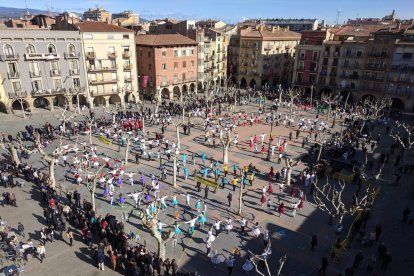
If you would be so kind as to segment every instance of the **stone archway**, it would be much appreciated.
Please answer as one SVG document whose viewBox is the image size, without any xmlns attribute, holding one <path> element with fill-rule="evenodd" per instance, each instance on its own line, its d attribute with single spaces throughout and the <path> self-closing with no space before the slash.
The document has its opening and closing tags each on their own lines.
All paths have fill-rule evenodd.
<svg viewBox="0 0 414 276">
<path fill-rule="evenodd" d="M 182 92 L 183 96 L 189 95 L 188 94 L 188 87 L 185 83 L 182 87 Z"/>
<path fill-rule="evenodd" d="M 176 85 L 173 89 L 173 98 L 176 99 L 180 99 L 181 95 L 180 88 L 177 86 Z"/>
<path fill-rule="evenodd" d="M 256 86 L 256 80 L 255 79 L 251 79 L 251 81 L 249 83 L 249 87 L 251 88 L 255 88 Z"/>
<path fill-rule="evenodd" d="M 121 103 L 121 99 L 119 95 L 111 95 L 109 98 L 109 104 L 113 104 L 117 105 L 116 104 L 120 105 Z"/>
<path fill-rule="evenodd" d="M 164 99 L 170 99 L 170 92 L 168 88 L 163 88 L 161 92 L 161 97 Z"/>
<path fill-rule="evenodd" d="M 193 93 L 195 92 L 195 85 L 196 84 L 192 83 L 190 85 L 190 92 Z"/>
<path fill-rule="evenodd" d="M 215 82 L 216 81 L 212 80 L 210 82 L 210 88 L 213 88 L 215 86 Z"/>
<path fill-rule="evenodd" d="M 353 95 L 350 91 L 345 90 L 340 92 L 341 100 L 344 104 L 347 100 L 347 105 L 350 104 L 352 104 L 354 102 Z M 348 97 L 348 101 L 347 99 Z"/>
<path fill-rule="evenodd" d="M 391 98 L 392 102 L 391 109 L 395 110 L 402 111 L 405 109 L 405 105 L 403 101 L 399 98 Z"/>
<path fill-rule="evenodd" d="M 225 85 L 225 80 L 226 79 L 222 78 L 220 80 L 220 86 L 224 87 Z"/>
<path fill-rule="evenodd" d="M 332 91 L 332 89 L 330 88 L 325 88 L 327 87 L 320 89 L 319 94 L 320 98 L 322 95 L 331 95 Z"/>
<path fill-rule="evenodd" d="M 62 107 L 66 105 L 69 105 L 68 99 L 62 95 L 58 95 L 53 98 L 53 106 L 58 106 Z"/>
<path fill-rule="evenodd" d="M 247 82 L 245 78 L 243 77 L 240 81 L 240 88 L 244 89 L 245 88 L 247 87 Z"/>
<path fill-rule="evenodd" d="M 202 92 L 203 88 L 203 83 L 202 82 L 198 82 L 197 87 L 198 92 Z"/>
<path fill-rule="evenodd" d="M 104 97 L 102 96 L 98 96 L 94 98 L 93 102 L 94 106 L 98 106 L 96 107 L 102 106 L 106 106 L 106 101 Z"/>
<path fill-rule="evenodd" d="M 2 113 L 6 113 L 7 115 L 8 112 L 6 104 L 0 101 L 0 112 Z"/>
<path fill-rule="evenodd" d="M 19 99 L 14 101 L 13 101 L 11 105 L 12 111 L 19 111 L 26 110 L 31 107 L 28 101 L 23 99 Z"/>
<path fill-rule="evenodd" d="M 235 85 L 237 85 L 237 80 L 235 76 L 232 76 L 230 79 L 230 86 Z"/>
<path fill-rule="evenodd" d="M 43 97 L 37 97 L 33 102 L 33 106 L 36 108 L 49 109 L 51 108 L 50 103 L 48 99 Z"/>
<path fill-rule="evenodd" d="M 74 95 L 71 100 L 72 104 L 77 105 L 78 101 L 78 97 L 79 99 L 79 105 L 82 106 L 87 105 L 87 98 L 83 95 Z"/>
<path fill-rule="evenodd" d="M 136 101 L 135 95 L 132 93 L 126 93 L 124 96 L 124 102 L 127 103 L 135 103 Z"/>
</svg>

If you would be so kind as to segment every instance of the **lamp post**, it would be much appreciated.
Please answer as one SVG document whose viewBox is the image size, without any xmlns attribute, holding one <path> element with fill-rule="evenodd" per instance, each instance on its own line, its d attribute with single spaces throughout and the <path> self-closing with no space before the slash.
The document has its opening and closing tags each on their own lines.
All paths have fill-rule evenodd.
<svg viewBox="0 0 414 276">
<path fill-rule="evenodd" d="M 313 92 L 314 86 L 312 83 L 311 88 L 311 96 L 310 100 L 311 108 L 313 107 Z"/>
</svg>

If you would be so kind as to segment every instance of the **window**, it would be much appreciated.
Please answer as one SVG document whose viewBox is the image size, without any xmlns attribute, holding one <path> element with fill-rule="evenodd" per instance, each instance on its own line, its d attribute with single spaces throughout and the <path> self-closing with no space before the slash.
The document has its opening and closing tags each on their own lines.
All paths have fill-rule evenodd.
<svg viewBox="0 0 414 276">
<path fill-rule="evenodd" d="M 14 56 L 14 52 L 12 46 L 8 44 L 7 43 L 4 47 L 4 52 L 7 57 L 12 57 Z"/>
<path fill-rule="evenodd" d="M 69 44 L 68 48 L 69 56 L 72 57 L 76 57 L 76 49 L 74 45 L 73 44 Z"/>
<path fill-rule="evenodd" d="M 192 48 L 190 51 L 190 56 L 193 56 L 194 54 L 194 50 Z"/>
<path fill-rule="evenodd" d="M 177 70 L 178 68 L 178 62 L 174 62 L 174 70 Z"/>
<path fill-rule="evenodd" d="M 173 78 L 175 84 L 176 83 L 178 82 L 178 74 L 174 74 L 174 80 Z"/>
<path fill-rule="evenodd" d="M 178 50 L 174 50 L 174 57 L 178 57 Z"/>
<path fill-rule="evenodd" d="M 48 47 L 48 53 L 51 54 L 55 54 L 56 53 L 56 49 L 55 45 L 51 44 L 49 44 Z"/>
<path fill-rule="evenodd" d="M 413 55 L 413 53 L 403 53 L 402 58 L 405 59 L 411 59 Z"/>
<path fill-rule="evenodd" d="M 191 67 L 194 67 L 194 61 L 191 61 Z"/>
<path fill-rule="evenodd" d="M 187 51 L 186 50 L 182 50 L 182 56 L 186 56 L 187 55 Z"/>
<path fill-rule="evenodd" d="M 53 79 L 55 89 L 58 90 L 62 89 L 62 83 L 61 79 Z"/>
<path fill-rule="evenodd" d="M 314 51 L 312 57 L 313 60 L 317 60 L 318 58 L 318 52 L 316 51 Z"/>
<path fill-rule="evenodd" d="M 162 76 L 162 83 L 165 84 L 167 83 L 167 76 Z"/>
<path fill-rule="evenodd" d="M 91 34 L 84 34 L 84 38 L 87 39 L 93 39 L 93 35 Z"/>
<path fill-rule="evenodd" d="M 58 61 L 51 61 L 51 69 L 54 70 L 59 70 L 59 65 Z"/>
<path fill-rule="evenodd" d="M 76 87 L 80 87 L 80 79 L 78 78 L 73 78 L 73 86 Z"/>
<path fill-rule="evenodd" d="M 117 80 L 117 72 L 116 74 L 115 72 L 111 74 L 112 76 L 112 80 Z"/>
<path fill-rule="evenodd" d="M 17 82 L 12 82 L 12 85 L 14 93 L 18 93 L 22 91 L 22 89 L 20 81 L 15 81 Z"/>
<path fill-rule="evenodd" d="M 148 57 L 151 57 L 151 51 L 149 49 L 148 53 Z"/>
<path fill-rule="evenodd" d="M 150 62 L 148 65 L 149 68 L 147 69 L 152 70 L 152 64 Z"/>
<path fill-rule="evenodd" d="M 167 55 L 167 54 L 166 50 L 162 50 L 162 57 L 164 57 L 164 59 Z"/>
<path fill-rule="evenodd" d="M 92 47 L 87 47 L 87 53 L 93 53 L 94 52 L 94 48 Z"/>
<path fill-rule="evenodd" d="M 108 48 L 108 52 L 112 54 L 115 53 L 115 47 L 112 46 Z"/>
<path fill-rule="evenodd" d="M 117 84 L 113 84 L 112 87 L 112 91 L 117 91 L 118 89 L 118 85 Z"/>
<path fill-rule="evenodd" d="M 186 68 L 186 61 L 183 61 L 183 68 Z"/>
<path fill-rule="evenodd" d="M 29 64 L 30 74 L 31 72 L 34 76 L 38 76 L 40 75 L 40 71 L 38 62 L 30 62 Z"/>
<path fill-rule="evenodd" d="M 112 34 L 108 34 L 107 37 L 108 40 L 113 40 L 114 39 L 114 35 Z"/>
<path fill-rule="evenodd" d="M 70 63 L 70 69 L 73 70 L 78 70 L 79 66 L 78 65 L 78 61 L 76 60 L 70 60 L 69 65 Z"/>
<path fill-rule="evenodd" d="M 29 44 L 26 49 L 28 54 L 35 54 L 36 52 L 35 47 L 31 44 Z"/>
<path fill-rule="evenodd" d="M 124 34 L 123 37 L 123 39 L 129 39 L 129 35 L 128 34 Z"/>
<path fill-rule="evenodd" d="M 183 83 L 186 79 L 186 73 L 182 73 L 182 77 Z"/>
<path fill-rule="evenodd" d="M 10 77 L 15 78 L 19 76 L 18 67 L 17 68 L 17 63 L 13 62 L 12 63 L 8 63 L 8 65 L 9 73 Z"/>
<path fill-rule="evenodd" d="M 162 70 L 166 70 L 167 68 L 166 64 L 164 64 L 166 63 L 162 64 Z"/>
<path fill-rule="evenodd" d="M 34 80 L 33 82 L 32 80 L 32 85 L 33 91 L 38 92 L 40 92 L 42 89 L 42 85 L 40 80 Z"/>
</svg>

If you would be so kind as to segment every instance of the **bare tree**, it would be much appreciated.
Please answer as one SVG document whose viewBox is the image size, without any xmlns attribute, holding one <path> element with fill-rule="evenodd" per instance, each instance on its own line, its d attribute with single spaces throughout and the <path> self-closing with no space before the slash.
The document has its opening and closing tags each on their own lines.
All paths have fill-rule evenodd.
<svg viewBox="0 0 414 276">
<path fill-rule="evenodd" d="M 334 92 L 330 93 L 323 93 L 321 96 L 321 101 L 326 104 L 328 105 L 328 109 L 327 120 L 329 121 L 332 110 L 332 105 L 337 104 L 339 104 L 339 102 L 341 99 L 341 97 L 339 93 L 337 92 Z"/>
<path fill-rule="evenodd" d="M 95 122 L 95 118 L 94 117 L 84 116 L 85 119 L 87 124 L 88 129 L 89 143 L 91 146 L 92 144 L 92 129 Z"/>
<path fill-rule="evenodd" d="M 384 98 L 380 100 L 372 99 L 367 98 L 363 101 L 359 109 L 360 109 L 360 117 L 362 121 L 362 125 L 360 131 L 361 133 L 364 128 L 367 120 L 373 120 L 381 118 L 384 114 L 384 110 L 392 105 L 392 99 L 390 98 Z"/>
<path fill-rule="evenodd" d="M 9 153 L 11 159 L 13 163 L 17 166 L 21 163 L 17 153 L 17 150 L 15 146 L 12 142 L 4 142 L 6 143 L 1 142 L 0 145 L 1 148 Z"/>
<path fill-rule="evenodd" d="M 256 254 L 255 255 L 252 251 L 248 250 L 248 252 L 252 257 L 251 256 L 251 261 L 254 267 L 255 267 L 255 271 L 260 275 L 263 276 L 267 276 L 259 270 L 258 266 L 255 261 L 256 260 L 264 262 L 266 269 L 267 275 L 270 276 L 272 275 L 270 271 L 269 264 L 268 266 L 267 258 L 265 254 L 260 255 Z M 269 249 L 267 248 L 266 248 L 265 251 Z M 269 240 L 269 244 L 270 246 L 270 242 Z"/>
<path fill-rule="evenodd" d="M 290 186 L 291 180 L 291 176 L 293 168 L 297 166 L 299 164 L 300 160 L 292 161 L 290 158 L 286 157 L 285 160 L 287 170 L 287 174 L 285 184 L 288 186 Z"/>
<path fill-rule="evenodd" d="M 181 146 L 180 141 L 180 136 L 179 129 L 180 127 L 183 123 L 183 121 L 178 121 L 176 122 L 172 121 L 173 126 L 176 128 L 177 143 L 177 147 L 179 150 Z"/>
<path fill-rule="evenodd" d="M 226 137 L 222 137 L 224 136 L 223 132 L 220 132 L 219 138 L 222 144 L 223 148 L 223 164 L 227 164 L 229 163 L 228 154 L 228 150 L 233 139 L 234 138 L 230 137 L 230 130 L 227 130 L 225 136 L 226 134 Z"/>
<path fill-rule="evenodd" d="M 337 220 L 339 225 L 342 223 L 344 216 L 348 214 L 352 215 L 357 210 L 367 206 L 372 203 L 373 190 L 371 186 L 367 184 L 363 195 L 358 199 L 357 197 L 355 204 L 346 204 L 344 198 L 343 194 L 346 187 L 345 182 L 341 181 L 331 183 L 327 176 L 325 184 L 315 183 L 315 189 L 313 194 L 314 200 L 318 208 L 323 211 L 330 215 L 331 218 Z"/>
<path fill-rule="evenodd" d="M 403 149 L 404 149 L 403 160 L 406 155 L 406 152 L 411 150 L 414 144 L 414 127 L 406 123 L 402 123 L 398 121 L 396 121 L 396 125 L 403 130 L 404 134 L 403 135 L 399 132 L 396 134 L 392 134 L 392 132 L 391 131 L 390 136 L 394 138 L 394 140 L 398 142 Z"/>
<path fill-rule="evenodd" d="M 290 112 L 292 115 L 294 108 L 294 101 L 302 95 L 302 91 L 299 89 L 289 88 L 286 92 L 286 97 L 288 97 L 290 102 Z"/>
<path fill-rule="evenodd" d="M 90 166 L 86 168 L 85 169 L 85 179 L 89 179 L 89 176 L 92 176 L 92 181 L 87 181 L 87 187 L 90 193 L 91 198 L 92 210 L 96 212 L 96 205 L 95 201 L 96 187 L 98 180 L 101 174 L 101 172 L 105 166 L 105 163 L 104 163 L 97 168 L 96 167 L 96 171 L 92 171 L 92 167 Z M 88 162 L 89 164 L 91 163 L 89 162 Z"/>
<path fill-rule="evenodd" d="M 166 243 L 174 236 L 174 232 L 171 229 L 165 233 L 160 232 L 157 226 L 158 218 L 159 211 L 160 211 L 159 207 L 158 205 L 155 214 L 150 218 L 145 217 L 145 214 L 142 219 L 144 227 L 149 230 L 152 236 L 156 239 L 158 247 L 158 257 L 164 260 L 166 259 Z"/>
</svg>

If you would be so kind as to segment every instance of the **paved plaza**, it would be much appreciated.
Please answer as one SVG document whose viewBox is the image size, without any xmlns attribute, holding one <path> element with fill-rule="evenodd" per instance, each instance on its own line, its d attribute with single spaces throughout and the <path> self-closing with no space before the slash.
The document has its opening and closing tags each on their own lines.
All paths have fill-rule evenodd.
<svg viewBox="0 0 414 276">
<path fill-rule="evenodd" d="M 239 185 L 233 193 L 232 185 L 226 185 L 224 189 L 210 190 L 206 200 L 204 186 L 198 193 L 193 172 L 200 170 L 202 163 L 201 154 L 206 154 L 206 166 L 210 165 L 211 158 L 220 162 L 219 168 L 222 168 L 223 152 L 219 139 L 214 147 L 207 144 L 203 125 L 204 119 L 199 117 L 190 117 L 194 125 L 189 135 L 185 135 L 180 127 L 181 154 L 188 154 L 187 166 L 190 172 L 188 179 L 184 179 L 182 169 L 177 177 L 177 188 L 172 185 L 173 162 L 162 157 L 168 172 L 167 179 L 160 182 L 160 197 L 168 195 L 167 209 L 160 212 L 158 219 L 165 224 L 164 231 L 171 229 L 177 217 L 182 231 L 175 247 L 170 239 L 166 245 L 166 257 L 177 261 L 178 267 L 190 271 L 196 271 L 201 275 L 227 275 L 226 259 L 237 247 L 241 252 L 237 257 L 232 275 L 245 275 L 242 266 L 249 250 L 258 255 L 263 253 L 263 229 L 269 230 L 272 254 L 267 258 L 271 275 L 278 275 L 279 259 L 286 254 L 287 259 L 281 270 L 281 275 L 318 275 L 322 257 L 330 254 L 335 228 L 329 222 L 329 215 L 317 208 L 307 187 L 301 182 L 294 183 L 294 187 L 303 191 L 305 195 L 304 207 L 293 216 L 291 205 L 299 201 L 290 195 L 291 187 L 285 187 L 282 194 L 274 180 L 270 180 L 268 174 L 272 165 L 276 173 L 286 166 L 285 161 L 277 162 L 278 149 L 270 161 L 266 161 L 266 154 L 253 152 L 249 146 L 250 137 L 255 135 L 259 138 L 264 132 L 266 148 L 269 140 L 270 125 L 262 121 L 252 126 L 237 126 L 235 131 L 239 134 L 237 146 L 232 145 L 229 150 L 229 175 L 233 172 L 232 164 L 237 164 L 240 168 L 251 163 L 260 171 L 255 177 L 252 185 L 247 184 L 243 194 L 242 214 L 248 221 L 245 233 L 241 233 L 238 214 L 239 204 Z M 398 186 L 383 183 L 366 226 L 366 233 L 371 232 L 377 224 L 382 224 L 382 234 L 372 247 L 363 248 L 357 237 L 350 242 L 350 247 L 342 252 L 340 259 L 330 263 L 326 275 L 344 275 L 345 270 L 353 264 L 356 253 L 363 251 L 364 259 L 353 275 L 371 275 L 366 270 L 369 257 L 377 254 L 378 245 L 383 241 L 392 255 L 392 261 L 387 270 L 381 269 L 378 262 L 373 271 L 379 275 L 412 275 L 410 268 L 414 260 L 411 252 L 414 245 L 414 232 L 412 226 L 402 223 L 403 210 L 407 207 L 413 208 L 413 198 L 412 175 L 403 173 Z M 112 271 L 108 260 L 105 271 L 99 271 L 93 256 L 95 245 L 89 246 L 83 242 L 81 230 L 68 225 L 74 232 L 74 246 L 70 247 L 66 236 L 51 243 L 46 243 L 46 260 L 41 264 L 37 258 L 25 263 L 27 275 L 102 275 L 123 275 L 123 271 Z M 133 200 L 129 197 L 124 207 L 115 202 L 121 192 L 123 196 L 143 188 L 138 180 L 140 172 L 144 173 L 149 184 L 151 175 L 160 176 L 159 161 L 156 157 L 149 161 L 140 158 L 139 166 L 135 162 L 134 154 L 137 146 L 132 144 L 128 164 L 123 166 L 125 173 L 134 172 L 135 185 L 131 186 L 126 179 L 121 187 L 115 184 L 115 198 L 113 206 L 103 194 L 103 187 L 99 185 L 96 194 L 97 215 L 113 214 L 120 221 L 129 216 L 125 224 L 125 233 L 132 232 L 141 236 L 137 243 L 145 243 L 148 251 L 157 252 L 157 242 L 142 224 L 139 211 L 134 206 Z M 6 206 L 0 208 L 1 218 L 14 228 L 21 221 L 25 227 L 26 237 L 17 237 L 24 242 L 29 237 L 37 244 L 40 237 L 39 230 L 47 224 L 44 218 L 40 192 L 32 182 L 26 182 L 24 187 L 7 188 L 15 193 L 18 207 Z M 15 134 L 29 124 L 40 126 L 47 122 L 57 126 L 60 111 L 36 111 L 30 119 L 19 116 L 1 115 L 0 132 Z M 302 147 L 303 137 L 310 135 L 302 131 L 296 140 L 295 133 L 297 126 L 288 127 L 281 124 L 273 127 L 273 144 L 278 138 L 287 140 L 286 156 L 295 159 L 307 153 L 313 142 L 313 134 L 310 144 Z M 83 200 L 92 201 L 86 184 L 77 185 L 72 172 L 60 162 L 55 168 L 55 178 L 61 188 L 63 199 L 67 192 L 79 191 Z M 216 220 L 223 221 L 232 218 L 234 227 L 230 232 L 220 231 L 212 245 L 212 252 L 222 253 L 220 265 L 214 266 L 206 253 L 206 240 L 210 229 Z M 115 141 L 107 145 L 98 139 L 99 134 L 95 131 L 92 138 L 99 157 L 109 156 L 111 160 L 124 158 L 125 147 L 119 148 Z M 206 203 L 207 222 L 204 227 L 197 226 L 193 235 L 188 234 L 188 224 L 182 223 L 196 217 L 197 211 L 194 207 L 198 198 Z M 21 161 L 47 172 L 48 165 L 37 153 Z M 373 130 L 373 137 L 381 134 L 381 147 L 386 148 L 393 142 L 390 136 L 384 135 L 386 125 L 381 125 Z M 262 188 L 268 186 L 271 181 L 274 193 L 266 198 L 272 201 L 271 208 L 261 205 Z M 145 121 L 145 128 L 153 139 L 161 130 L 161 126 Z M 166 129 L 164 135 L 166 139 L 177 142 L 175 127 L 171 123 Z M 236 107 L 249 113 L 257 112 L 260 106 L 253 100 L 248 106 Z M 315 111 L 298 110 L 295 117 L 315 119 Z M 301 162 L 293 170 L 293 179 L 308 167 L 307 163 Z M 250 229 L 256 221 L 262 228 L 261 235 L 256 239 Z M 285 202 L 286 213 L 279 217 L 277 207 L 279 202 Z M 318 244 L 313 252 L 310 248 L 312 235 L 318 236 Z M 176 209 L 170 205 L 172 195 L 177 195 L 179 204 Z M 89 111 L 74 116 L 73 121 L 82 121 Z M 384 174 L 393 174 L 393 167 L 389 163 L 384 169 Z M 96 110 L 96 117 L 112 117 L 101 110 Z M 58 145 L 56 140 L 44 150 L 50 152 Z M 185 193 L 191 194 L 190 206 L 185 206 Z M 80 135 L 78 143 L 88 142 L 88 135 Z M 349 227 L 353 217 L 347 217 L 344 221 L 345 227 Z M 342 121 L 338 120 L 334 131 L 340 131 Z M 360 149 L 354 159 L 364 159 Z M 229 191 L 233 198 L 229 207 L 227 198 Z M 278 112 L 288 114 L 288 108 L 280 108 Z M 64 144 L 74 143 L 74 136 L 70 142 L 65 137 Z M 375 158 L 375 152 L 369 151 L 369 158 Z M 223 109 L 222 116 L 233 113 Z M 3 158 L 7 158 L 7 151 L 2 150 Z M 260 268 L 261 272 L 267 275 L 266 268 Z M 177 121 L 182 117 L 175 116 L 172 120 Z M 293 135 L 291 142 L 288 135 L 291 131 Z M 266 102 L 266 108 L 270 109 L 270 102 Z M 194 164 L 190 157 L 196 155 Z M 320 117 L 326 120 L 326 114 Z M 2 193 L 6 188 L 0 187 Z"/>
</svg>

